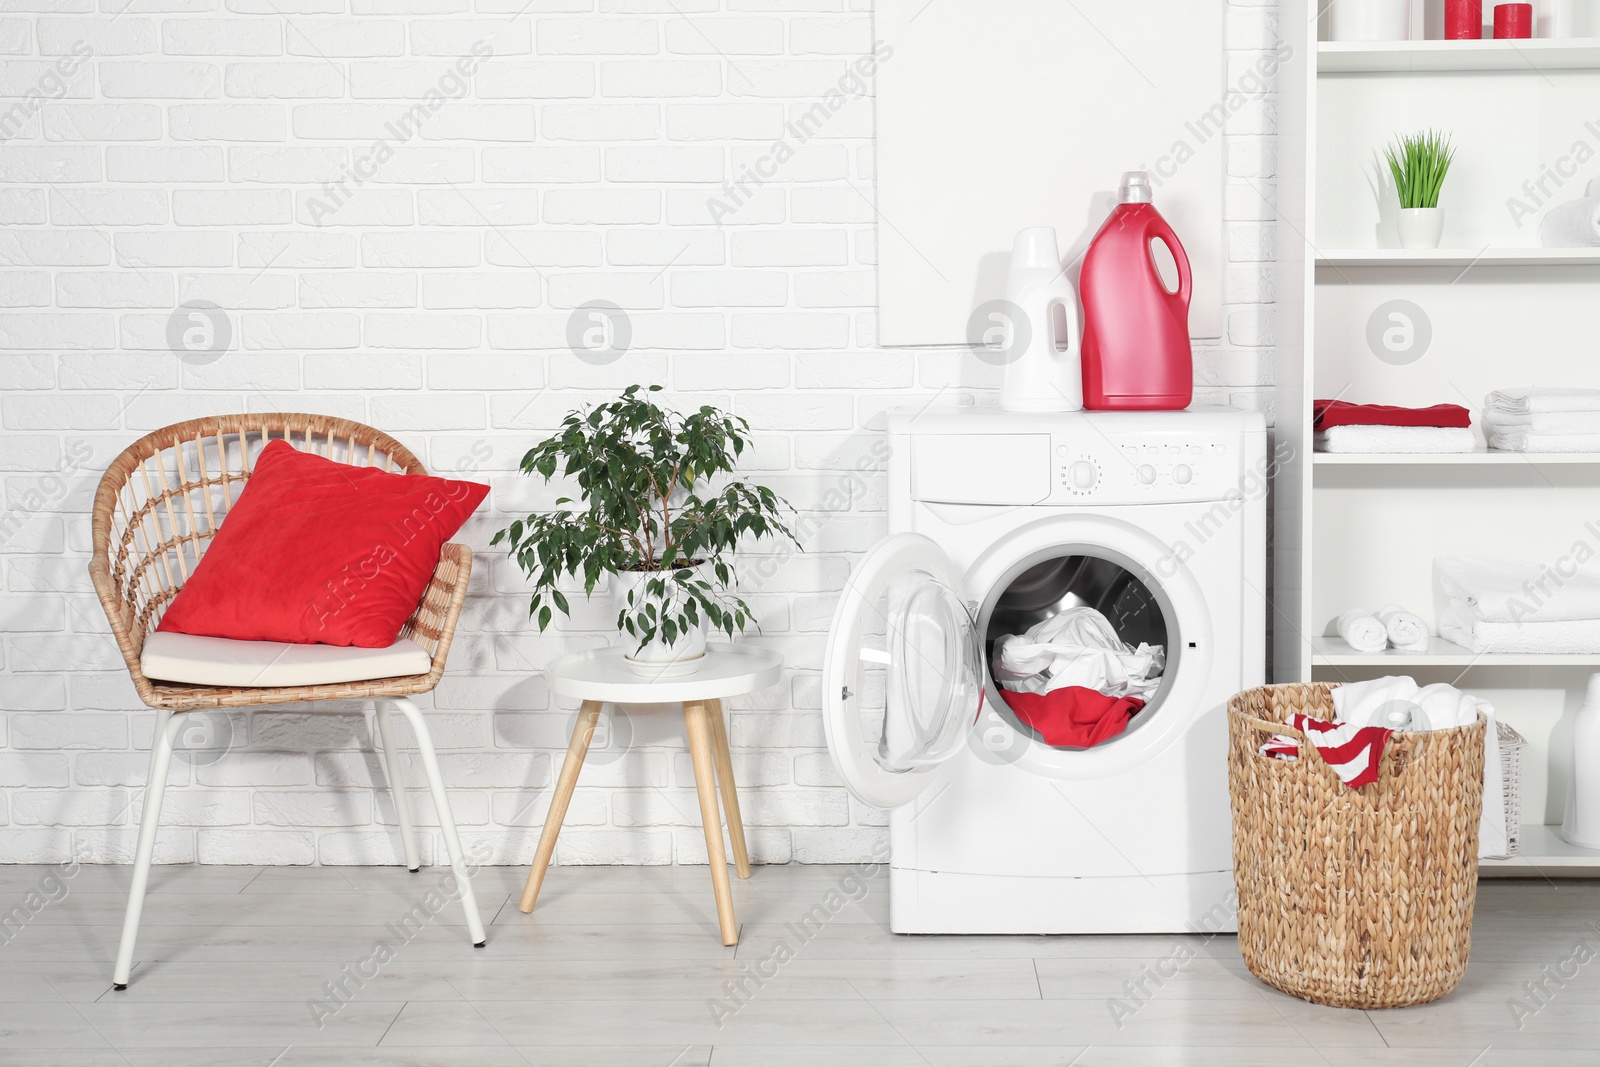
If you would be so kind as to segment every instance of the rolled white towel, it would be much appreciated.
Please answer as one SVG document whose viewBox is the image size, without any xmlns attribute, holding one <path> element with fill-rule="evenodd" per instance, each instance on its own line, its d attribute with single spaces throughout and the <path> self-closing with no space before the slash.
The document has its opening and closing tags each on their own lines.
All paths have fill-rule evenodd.
<svg viewBox="0 0 1600 1067">
<path fill-rule="evenodd" d="M 1337 632 L 1355 651 L 1369 653 L 1382 651 L 1387 647 L 1388 632 L 1384 624 L 1373 614 L 1361 609 L 1352 609 L 1339 617 L 1336 623 Z"/>
<path fill-rule="evenodd" d="M 1429 646 L 1430 632 L 1427 624 L 1418 616 L 1398 606 L 1390 605 L 1379 610 L 1376 614 L 1377 619 L 1384 625 L 1389 643 L 1397 649 L 1410 652 L 1426 652 Z"/>
<path fill-rule="evenodd" d="M 1486 399 L 1485 410 L 1515 414 L 1533 414 L 1547 412 L 1600 412 L 1600 390 L 1567 388 L 1514 388 L 1491 392 Z"/>
<path fill-rule="evenodd" d="M 1470 428 L 1357 425 L 1344 425 L 1317 432 L 1314 437 L 1314 448 L 1319 451 L 1334 453 L 1465 453 L 1475 451 L 1478 438 Z"/>
</svg>

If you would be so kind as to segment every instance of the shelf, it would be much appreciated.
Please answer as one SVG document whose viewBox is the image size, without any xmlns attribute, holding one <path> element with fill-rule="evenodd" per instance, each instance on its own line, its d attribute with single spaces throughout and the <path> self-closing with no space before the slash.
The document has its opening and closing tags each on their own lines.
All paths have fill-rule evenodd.
<svg viewBox="0 0 1600 1067">
<path fill-rule="evenodd" d="M 1313 454 L 1313 463 L 1318 466 L 1499 466 L 1587 465 L 1600 464 L 1600 453 L 1529 453 L 1480 449 L 1469 453 L 1416 454 L 1364 453 L 1339 453 L 1317 452 Z"/>
<path fill-rule="evenodd" d="M 1521 829 L 1518 855 L 1508 859 L 1480 860 L 1480 867 L 1511 873 L 1517 868 L 1524 868 L 1531 874 L 1538 868 L 1574 867 L 1579 868 L 1600 867 L 1600 851 L 1583 849 L 1568 843 L 1560 837 L 1557 826 L 1537 824 L 1524 824 Z"/>
<path fill-rule="evenodd" d="M 1575 266 L 1600 265 L 1600 248 L 1529 248 L 1435 249 L 1332 249 L 1319 252 L 1315 265 L 1320 268 L 1357 267 L 1483 267 L 1506 266 Z"/>
<path fill-rule="evenodd" d="M 1318 71 L 1325 74 L 1439 72 L 1516 71 L 1535 73 L 1558 70 L 1600 70 L 1600 39 L 1560 39 L 1453 41 L 1320 42 L 1318 46 Z"/>
<path fill-rule="evenodd" d="M 1416 667 L 1439 666 L 1523 666 L 1556 667 L 1568 666 L 1589 667 L 1600 666 L 1600 654 L 1571 655 L 1527 654 L 1480 654 L 1441 638 L 1431 638 L 1428 651 L 1419 653 L 1390 649 L 1372 653 L 1358 652 L 1342 639 L 1335 637 L 1314 637 L 1309 640 L 1312 647 L 1312 666 L 1407 666 Z"/>
</svg>

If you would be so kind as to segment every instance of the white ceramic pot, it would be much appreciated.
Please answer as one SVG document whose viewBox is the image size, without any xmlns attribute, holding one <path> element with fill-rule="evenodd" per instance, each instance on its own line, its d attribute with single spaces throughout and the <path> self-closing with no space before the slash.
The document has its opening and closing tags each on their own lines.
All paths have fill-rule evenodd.
<svg viewBox="0 0 1600 1067">
<path fill-rule="evenodd" d="M 1332 0 L 1329 10 L 1330 20 L 1330 38 L 1334 41 L 1373 41 L 1406 40 L 1411 36 L 1411 0 Z"/>
<path fill-rule="evenodd" d="M 1399 216 L 1399 232 L 1402 249 L 1434 249 L 1440 246 L 1444 224 L 1444 210 L 1440 208 L 1419 208 L 1415 209 L 1401 209 Z"/>
<path fill-rule="evenodd" d="M 638 647 L 638 640 L 624 630 L 619 630 L 618 641 L 624 652 L 624 658 L 635 674 L 646 677 L 679 677 L 697 672 L 705 656 L 708 636 L 707 622 L 702 616 L 700 625 L 680 634 L 670 644 L 660 633 L 642 648 Z M 614 608 L 619 612 L 627 608 L 630 591 L 635 595 L 635 606 L 642 604 L 648 579 L 655 576 L 656 572 L 629 571 L 612 577 Z M 675 599 L 670 595 L 677 590 L 675 583 L 668 583 L 668 601 L 656 600 L 658 612 L 674 610 L 684 600 L 680 591 Z M 714 578 L 707 563 L 692 568 L 698 577 L 710 581 Z"/>
</svg>

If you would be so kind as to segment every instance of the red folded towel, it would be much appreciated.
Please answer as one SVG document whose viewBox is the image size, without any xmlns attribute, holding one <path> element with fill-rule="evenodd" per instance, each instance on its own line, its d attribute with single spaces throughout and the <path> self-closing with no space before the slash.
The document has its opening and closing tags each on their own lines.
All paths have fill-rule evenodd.
<svg viewBox="0 0 1600 1067">
<path fill-rule="evenodd" d="M 1002 691 L 1001 696 L 1022 721 L 1039 732 L 1046 743 L 1058 747 L 1089 748 L 1124 733 L 1132 716 L 1145 706 L 1145 701 L 1136 697 L 1110 697 L 1085 687 L 1065 687 L 1042 694 Z"/>
<path fill-rule="evenodd" d="M 1335 400 L 1315 400 L 1314 405 L 1314 429 L 1321 430 L 1350 425 L 1403 426 L 1464 428 L 1471 427 L 1471 415 L 1467 408 L 1452 404 L 1439 404 L 1424 408 L 1414 408 L 1369 404 L 1356 404 Z"/>
</svg>

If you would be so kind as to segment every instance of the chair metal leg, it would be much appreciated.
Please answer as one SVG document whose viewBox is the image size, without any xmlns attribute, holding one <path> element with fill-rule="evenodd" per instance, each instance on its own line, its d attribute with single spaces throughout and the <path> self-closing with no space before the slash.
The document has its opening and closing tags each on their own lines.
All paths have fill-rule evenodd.
<svg viewBox="0 0 1600 1067">
<path fill-rule="evenodd" d="M 153 852 L 174 744 L 185 720 L 167 709 L 159 709 L 156 718 L 133 874 L 113 979 L 114 989 L 125 990 L 129 980 Z"/>
<path fill-rule="evenodd" d="M 486 945 L 486 936 L 465 862 L 464 854 L 453 818 L 429 731 L 421 710 L 408 698 L 389 698 L 389 703 L 407 717 L 412 725 L 453 870 L 455 875 L 472 941 L 477 948 Z"/>
<path fill-rule="evenodd" d="M 374 701 L 376 724 L 382 747 L 385 770 L 393 796 L 407 867 L 414 874 L 421 868 L 415 833 L 404 786 L 399 769 L 400 765 L 393 742 L 389 709 L 385 700 Z"/>
<path fill-rule="evenodd" d="M 706 702 L 719 786 L 737 873 L 741 879 L 752 877 L 745 833 L 738 799 L 722 702 L 718 699 Z"/>
<path fill-rule="evenodd" d="M 533 862 L 518 905 L 520 912 L 530 913 L 533 909 L 554 850 L 569 805 L 590 745 L 603 704 L 597 701 L 583 701 L 571 738 L 568 751 L 558 778 Z"/>
</svg>

